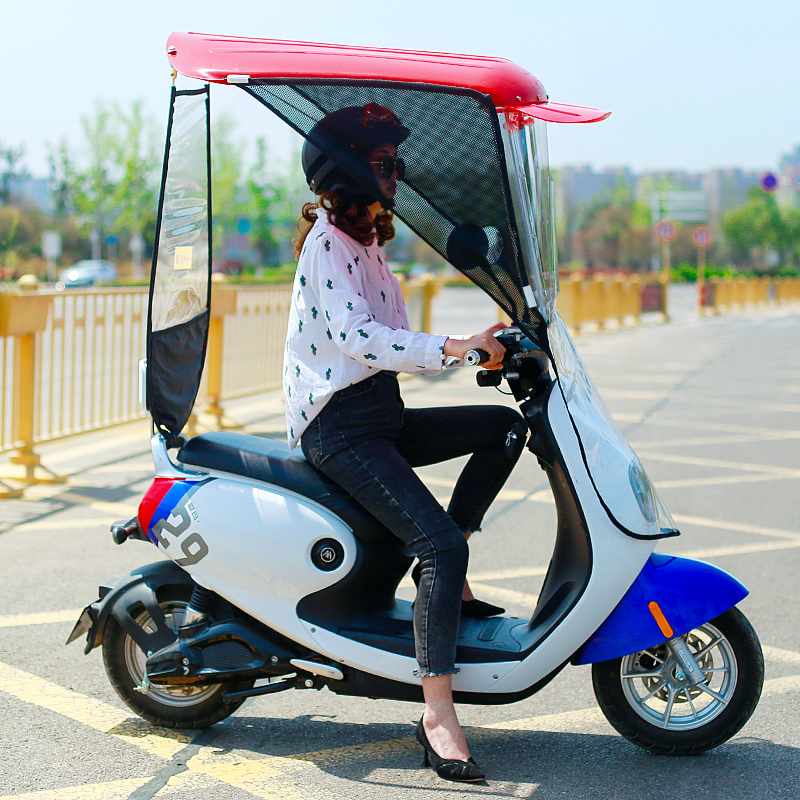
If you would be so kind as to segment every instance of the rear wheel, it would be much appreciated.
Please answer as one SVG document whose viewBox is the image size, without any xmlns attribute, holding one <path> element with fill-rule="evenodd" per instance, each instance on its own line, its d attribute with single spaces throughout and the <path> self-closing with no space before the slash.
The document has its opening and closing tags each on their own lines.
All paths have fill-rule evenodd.
<svg viewBox="0 0 800 800">
<path fill-rule="evenodd" d="M 738 732 L 751 716 L 759 700 L 763 679 L 763 658 L 760 645 L 752 626 L 737 608 L 733 608 L 682 637 L 704 675 L 702 682 L 693 685 L 684 675 L 679 663 L 664 644 L 624 657 L 594 664 L 592 674 L 596 698 L 609 723 L 625 738 L 650 752 L 667 755 L 695 755 L 717 746 Z"/>
<path fill-rule="evenodd" d="M 224 692 L 242 690 L 252 687 L 254 680 L 246 680 L 233 683 L 192 686 L 159 686 L 151 683 L 146 693 L 137 690 L 145 676 L 146 655 L 113 617 L 108 617 L 103 634 L 103 659 L 109 679 L 122 700 L 138 715 L 150 722 L 165 727 L 204 728 L 226 718 L 242 704 L 243 699 L 228 702 L 223 699 Z M 175 633 L 183 622 L 190 593 L 180 592 L 180 596 L 158 602 L 170 628 Z M 147 632 L 155 631 L 156 627 L 148 612 L 144 609 L 133 619 Z"/>
</svg>

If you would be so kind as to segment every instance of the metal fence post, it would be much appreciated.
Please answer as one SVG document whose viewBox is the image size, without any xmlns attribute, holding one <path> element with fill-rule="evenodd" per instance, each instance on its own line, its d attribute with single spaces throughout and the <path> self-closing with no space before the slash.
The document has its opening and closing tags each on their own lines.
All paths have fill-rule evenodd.
<svg viewBox="0 0 800 800">
<path fill-rule="evenodd" d="M 14 337 L 13 402 L 11 411 L 13 451 L 9 458 L 9 466 L 2 470 L 1 476 L 28 485 L 44 483 L 60 483 L 66 480 L 65 476 L 59 475 L 41 464 L 40 457 L 34 450 L 36 401 L 36 335 L 45 329 L 52 304 L 52 296 L 25 292 L 21 293 L 3 293 L 0 297 L 0 336 Z"/>
<path fill-rule="evenodd" d="M 242 424 L 227 417 L 221 403 L 223 387 L 224 339 L 224 316 L 237 312 L 237 288 L 215 284 L 212 287 L 211 316 L 209 323 L 209 333 L 206 357 L 206 401 L 201 413 L 212 418 L 210 429 L 220 430 L 242 427 Z"/>
<path fill-rule="evenodd" d="M 422 331 L 428 333 L 432 332 L 433 322 L 433 301 L 440 289 L 440 284 L 437 278 L 431 276 L 426 278 L 423 288 L 423 295 L 424 299 L 423 306 L 423 317 L 422 315 L 423 324 Z"/>
</svg>

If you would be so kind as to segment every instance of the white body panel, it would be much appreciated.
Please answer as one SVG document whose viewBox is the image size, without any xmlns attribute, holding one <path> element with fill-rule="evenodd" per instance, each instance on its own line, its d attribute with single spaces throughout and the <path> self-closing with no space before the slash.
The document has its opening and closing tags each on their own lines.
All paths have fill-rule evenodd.
<svg viewBox="0 0 800 800">
<path fill-rule="evenodd" d="M 577 439 L 560 392 L 556 390 L 551 393 L 548 406 L 550 424 L 559 445 L 589 530 L 592 552 L 592 567 L 588 585 L 576 604 L 557 629 L 526 658 L 492 684 L 487 691 L 504 693 L 521 691 L 547 675 L 568 659 L 594 632 L 618 603 L 636 578 L 655 547 L 656 541 L 634 539 L 622 533 L 611 521 L 601 505 L 584 465 Z"/>
<path fill-rule="evenodd" d="M 356 540 L 349 528 L 326 508 L 288 490 L 227 473 L 203 470 L 201 476 L 219 478 L 198 488 L 191 496 L 192 523 L 186 535 L 200 532 L 210 552 L 195 565 L 185 567 L 200 584 L 211 589 L 278 632 L 336 662 L 386 678 L 407 683 L 418 683 L 416 659 L 390 653 L 349 639 L 297 618 L 296 605 L 302 597 L 332 585 L 348 573 L 355 561 Z M 548 407 L 549 419 L 589 530 L 592 554 L 591 576 L 583 595 L 554 631 L 525 660 L 458 665 L 461 671 L 452 678 L 455 691 L 502 693 L 521 692 L 563 664 L 595 631 L 627 591 L 654 549 L 655 541 L 633 539 L 616 528 L 601 505 L 585 467 L 577 439 L 560 391 L 551 392 Z M 341 542 L 345 553 L 342 565 L 330 572 L 319 571 L 310 560 L 311 547 L 326 536 Z M 187 473 L 155 453 L 156 467 L 161 476 L 187 477 Z M 165 553 L 177 560 L 183 553 L 174 544 Z M 193 477 L 201 471 L 192 468 Z"/>
</svg>

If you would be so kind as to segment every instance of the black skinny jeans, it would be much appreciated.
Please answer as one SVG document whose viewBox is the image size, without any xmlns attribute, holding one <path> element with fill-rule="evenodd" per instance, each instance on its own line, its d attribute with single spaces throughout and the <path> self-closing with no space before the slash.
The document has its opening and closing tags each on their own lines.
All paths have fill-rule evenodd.
<svg viewBox="0 0 800 800">
<path fill-rule="evenodd" d="M 421 574 L 414 610 L 414 623 L 418 676 L 427 677 L 454 673 L 457 635 L 462 591 L 467 569 L 468 547 L 463 533 L 478 530 L 485 512 L 504 484 L 519 457 L 521 436 L 507 447 L 507 437 L 514 423 L 525 423 L 518 411 L 502 406 L 467 406 L 405 410 L 395 373 L 381 372 L 335 393 L 300 438 L 304 455 L 314 466 L 336 482 L 414 551 L 420 562 Z M 411 468 L 436 463 L 472 453 L 456 484 L 447 513 Z"/>
</svg>

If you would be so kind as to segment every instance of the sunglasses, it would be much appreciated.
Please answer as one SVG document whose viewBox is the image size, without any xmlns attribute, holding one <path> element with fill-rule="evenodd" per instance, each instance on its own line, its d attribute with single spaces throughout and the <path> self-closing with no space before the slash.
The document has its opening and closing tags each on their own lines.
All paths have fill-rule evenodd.
<svg viewBox="0 0 800 800">
<path fill-rule="evenodd" d="M 380 176 L 386 179 L 390 178 L 396 175 L 397 179 L 402 179 L 405 174 L 405 162 L 401 157 L 386 156 L 380 160 L 368 162 L 371 164 L 379 166 L 379 171 Z"/>
</svg>

